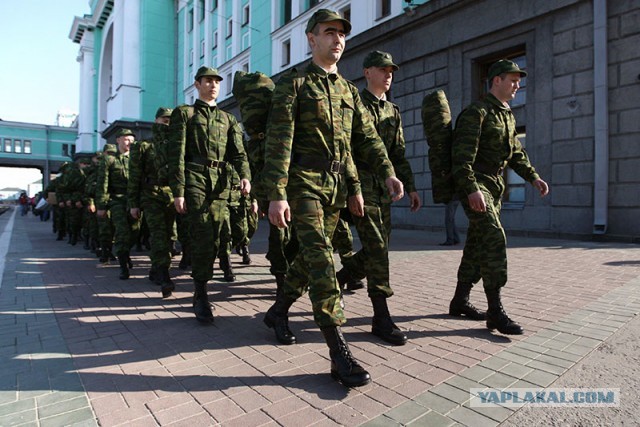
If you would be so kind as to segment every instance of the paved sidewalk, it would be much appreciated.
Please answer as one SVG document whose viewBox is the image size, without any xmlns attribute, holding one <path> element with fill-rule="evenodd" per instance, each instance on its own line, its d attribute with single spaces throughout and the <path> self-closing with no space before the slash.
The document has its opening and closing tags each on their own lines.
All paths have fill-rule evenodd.
<svg viewBox="0 0 640 427">
<path fill-rule="evenodd" d="M 239 280 L 230 284 L 215 279 L 210 284 L 216 319 L 214 327 L 199 326 L 191 311 L 191 278 L 174 268 L 178 288 L 171 299 L 161 300 L 159 289 L 146 279 L 149 264 L 146 253 L 133 253 L 135 266 L 130 281 L 117 280 L 118 265 L 99 266 L 95 257 L 81 247 L 55 241 L 50 222 L 41 222 L 32 216 L 21 217 L 10 211 L 0 216 L 0 274 L 4 263 L 0 292 L 0 425 L 103 425 L 240 425 L 438 425 L 496 426 L 513 415 L 512 408 L 470 408 L 470 387 L 548 387 L 640 312 L 640 248 L 636 245 L 519 238 L 509 238 L 510 280 L 503 300 L 509 315 L 523 325 L 527 334 L 517 338 L 488 333 L 483 323 L 446 316 L 462 246 L 443 248 L 437 245 L 443 234 L 409 230 L 393 230 L 391 255 L 392 283 L 396 295 L 388 302 L 394 319 L 411 339 L 404 347 L 389 347 L 370 334 L 371 305 L 363 290 L 346 297 L 348 322 L 343 331 L 357 359 L 372 373 L 373 381 L 369 386 L 348 390 L 333 381 L 329 374 L 328 350 L 312 319 L 309 298 L 300 299 L 292 308 L 290 323 L 300 345 L 278 346 L 271 330 L 262 324 L 262 316 L 275 298 L 275 285 L 264 260 L 267 227 L 264 221 L 252 244 L 252 266 L 242 266 L 237 255 L 231 257 Z M 480 286 L 471 291 L 474 305 L 487 308 Z M 606 387 L 596 379 L 585 387 Z"/>
</svg>

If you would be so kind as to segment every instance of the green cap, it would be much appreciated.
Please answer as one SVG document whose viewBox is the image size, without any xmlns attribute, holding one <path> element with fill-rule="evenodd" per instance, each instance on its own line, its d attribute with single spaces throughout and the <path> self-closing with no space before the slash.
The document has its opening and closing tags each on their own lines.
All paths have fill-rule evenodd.
<svg viewBox="0 0 640 427">
<path fill-rule="evenodd" d="M 352 27 L 350 22 L 342 17 L 338 12 L 327 9 L 319 9 L 312 15 L 307 24 L 306 29 L 306 33 L 312 32 L 317 24 L 322 23 L 334 21 L 340 21 L 343 23 L 344 29 L 345 34 L 349 34 Z"/>
<path fill-rule="evenodd" d="M 103 146 L 103 152 L 107 153 L 116 154 L 117 152 L 117 148 L 115 144 L 107 143 Z"/>
<path fill-rule="evenodd" d="M 373 66 L 378 67 L 384 67 L 391 66 L 396 72 L 400 67 L 394 63 L 391 54 L 386 52 L 378 51 L 371 51 L 364 59 L 363 64 L 363 68 L 368 68 Z"/>
<path fill-rule="evenodd" d="M 74 156 L 74 161 L 78 163 L 83 163 L 90 164 L 92 160 L 90 159 L 93 155 L 93 153 L 75 153 Z"/>
<path fill-rule="evenodd" d="M 173 110 L 171 108 L 161 107 L 157 110 L 155 117 L 156 119 L 162 117 L 170 117 L 172 113 Z"/>
<path fill-rule="evenodd" d="M 525 77 L 527 75 L 526 71 L 520 69 L 518 65 L 512 61 L 505 59 L 501 59 L 490 66 L 488 73 L 488 80 L 491 80 L 495 77 L 501 74 L 506 73 L 519 73 L 521 77 Z"/>
<path fill-rule="evenodd" d="M 134 136 L 135 138 L 135 135 L 132 130 L 126 128 L 122 128 L 121 130 L 120 128 L 116 134 L 116 137 L 129 136 Z"/>
<path fill-rule="evenodd" d="M 217 78 L 220 81 L 224 80 L 223 79 L 219 74 L 217 69 L 209 67 L 203 66 L 198 69 L 198 70 L 195 76 L 195 80 L 199 80 L 202 77 L 206 77 L 208 76 Z"/>
</svg>

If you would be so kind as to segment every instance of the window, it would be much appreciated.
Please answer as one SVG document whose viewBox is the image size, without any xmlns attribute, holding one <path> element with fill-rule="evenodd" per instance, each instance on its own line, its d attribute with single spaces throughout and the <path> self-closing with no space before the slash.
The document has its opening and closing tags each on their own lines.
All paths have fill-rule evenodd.
<svg viewBox="0 0 640 427">
<path fill-rule="evenodd" d="M 214 56 L 211 61 L 211 67 L 213 68 L 217 68 L 217 62 L 218 64 L 217 56 Z"/>
<path fill-rule="evenodd" d="M 345 19 L 351 22 L 351 10 L 350 6 L 348 6 L 346 7 L 340 11 L 340 13 L 343 17 Z"/>
<path fill-rule="evenodd" d="M 225 80 L 226 80 L 226 93 L 227 95 L 231 94 L 232 90 L 232 85 L 233 81 L 231 73 L 227 73 Z"/>
<path fill-rule="evenodd" d="M 233 30 L 233 22 L 231 18 L 230 17 L 227 21 L 227 33 L 226 38 L 230 38 L 232 36 Z"/>
<path fill-rule="evenodd" d="M 31 141 L 29 140 L 24 140 L 24 154 L 31 154 L 32 152 Z"/>
<path fill-rule="evenodd" d="M 247 74 L 249 71 L 249 65 L 248 63 L 244 63 L 242 66 L 242 71 L 246 72 Z"/>
<path fill-rule="evenodd" d="M 6 153 L 12 152 L 12 140 L 7 138 L 5 138 L 4 141 L 4 152 L 8 152 Z"/>
<path fill-rule="evenodd" d="M 232 58 L 233 54 L 232 45 L 228 45 L 226 51 L 226 60 L 230 60 Z"/>
<path fill-rule="evenodd" d="M 313 8 L 314 7 L 319 4 L 321 0 L 309 0 L 309 9 Z"/>
<path fill-rule="evenodd" d="M 193 9 L 191 9 L 188 11 L 187 22 L 187 31 L 190 32 L 193 30 L 194 22 L 194 13 Z"/>
<path fill-rule="evenodd" d="M 214 49 L 218 47 L 218 30 L 214 31 L 212 38 L 212 49 Z"/>
<path fill-rule="evenodd" d="M 22 141 L 18 139 L 17 139 L 15 140 L 14 141 L 14 152 L 17 153 L 22 153 Z"/>
<path fill-rule="evenodd" d="M 213 11 L 217 9 L 218 7 L 218 0 L 212 0 L 211 4 L 212 6 L 211 10 Z"/>
<path fill-rule="evenodd" d="M 286 41 L 282 43 L 282 57 L 281 66 L 285 66 L 290 64 L 291 58 L 291 45 L 290 40 L 286 40 Z"/>
<path fill-rule="evenodd" d="M 242 26 L 245 26 L 249 24 L 250 20 L 250 8 L 248 4 L 243 7 L 242 22 Z"/>
<path fill-rule="evenodd" d="M 70 144 L 71 153 L 71 157 L 73 157 L 75 155 L 76 151 L 76 147 L 73 143 L 71 146 Z"/>
<path fill-rule="evenodd" d="M 205 1 L 203 0 L 199 0 L 199 17 L 198 15 L 199 22 L 202 22 L 204 20 L 205 14 Z"/>
<path fill-rule="evenodd" d="M 282 11 L 283 25 L 291 21 L 292 17 L 292 0 L 283 0 L 282 7 Z"/>
<path fill-rule="evenodd" d="M 202 41 L 201 39 L 200 50 L 200 58 L 203 58 L 205 54 L 205 43 L 204 38 Z"/>
<path fill-rule="evenodd" d="M 69 157 L 69 145 L 67 144 L 62 144 L 62 156 Z"/>
<path fill-rule="evenodd" d="M 190 49 L 189 58 L 189 65 L 193 65 L 194 61 L 194 53 L 193 49 Z"/>
<path fill-rule="evenodd" d="M 510 168 L 506 168 L 503 175 L 505 180 L 505 185 L 506 189 L 503 198 L 504 203 L 523 205 L 525 201 L 525 180 L 517 174 Z M 524 148 L 526 141 L 526 131 L 519 129 L 517 136 Z"/>
<path fill-rule="evenodd" d="M 380 19 L 390 15 L 391 11 L 391 0 L 377 0 L 376 17 L 376 19 Z"/>
<path fill-rule="evenodd" d="M 248 48 L 249 48 L 250 33 L 248 32 L 246 32 L 242 37 L 242 46 L 241 50 L 243 51 Z"/>
</svg>

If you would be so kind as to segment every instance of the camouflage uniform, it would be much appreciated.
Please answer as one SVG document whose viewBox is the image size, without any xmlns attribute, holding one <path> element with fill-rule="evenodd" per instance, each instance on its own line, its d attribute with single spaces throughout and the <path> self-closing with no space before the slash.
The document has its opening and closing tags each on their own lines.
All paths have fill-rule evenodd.
<svg viewBox="0 0 640 427">
<path fill-rule="evenodd" d="M 169 275 L 169 270 L 171 263 L 171 242 L 174 232 L 176 214 L 173 197 L 169 185 L 166 156 L 169 126 L 161 123 L 154 123 L 152 127 L 153 137 L 151 141 L 138 142 L 131 148 L 129 166 L 129 177 L 127 191 L 130 208 L 137 208 L 143 210 L 150 232 L 150 252 L 151 266 L 150 279 L 163 288 L 163 297 L 171 296 L 173 285 Z M 164 114 L 159 110 L 158 114 Z"/>
<path fill-rule="evenodd" d="M 475 284 L 482 278 L 485 289 L 495 289 L 503 287 L 507 280 L 506 237 L 500 221 L 501 198 L 506 187 L 502 175 L 503 168 L 508 166 L 530 183 L 540 177 L 531 165 L 527 155 L 517 137 L 515 118 L 510 108 L 506 107 L 492 94 L 488 94 L 484 100 L 474 103 L 462 112 L 457 120 L 455 129 L 452 154 L 454 179 L 465 212 L 469 220 L 468 232 L 462 259 L 458 271 L 458 282 Z M 469 208 L 467 195 L 479 190 L 483 193 L 487 207 L 487 212 L 476 212 Z"/>
<path fill-rule="evenodd" d="M 86 167 L 84 170 L 86 177 L 83 203 L 85 207 L 85 219 L 84 226 L 85 238 L 89 245 L 89 249 L 95 251 L 97 248 L 99 240 L 98 223 L 96 212 L 90 212 L 89 207 L 95 207 L 95 198 L 97 182 L 97 164 L 92 162 L 92 164 Z M 101 153 L 97 153 L 98 162 L 101 156 Z"/>
<path fill-rule="evenodd" d="M 82 217 L 83 207 L 77 207 L 76 202 L 82 203 L 86 178 L 79 164 L 74 162 L 68 165 L 57 187 L 57 199 L 59 203 L 63 203 L 64 207 L 66 222 L 66 229 L 69 235 L 69 243 L 75 245 L 80 237 L 82 226 Z"/>
<path fill-rule="evenodd" d="M 242 132 L 234 116 L 199 99 L 191 106 L 181 106 L 175 109 L 171 117 L 169 136 L 170 143 L 168 152 L 170 185 L 174 197 L 184 197 L 187 211 L 186 218 L 190 236 L 198 236 L 190 241 L 191 249 L 192 276 L 196 285 L 205 283 L 212 278 L 213 270 L 212 264 L 218 251 L 220 228 L 228 214 L 227 203 L 230 177 L 227 172 L 226 162 L 230 162 L 242 179 L 250 177 L 249 166 L 242 142 Z"/>
<path fill-rule="evenodd" d="M 124 153 L 118 152 L 115 156 L 107 155 L 101 160 L 98 170 L 98 179 L 96 191 L 96 201 L 98 210 L 109 210 L 115 231 L 114 242 L 116 254 L 120 262 L 121 270 L 121 278 L 128 278 L 128 268 L 132 267 L 130 256 L 130 250 L 138 238 L 140 221 L 131 217 L 127 198 L 127 190 L 129 174 L 129 152 Z M 122 132 L 118 136 L 130 135 Z M 126 269 L 127 274 L 123 274 Z"/>
<path fill-rule="evenodd" d="M 336 283 L 331 241 L 341 209 L 345 204 L 348 189 L 349 196 L 360 194 L 360 184 L 352 157 L 351 141 L 359 141 L 353 150 L 369 163 L 384 178 L 395 175 L 381 140 L 375 136 L 375 129 L 361 101 L 356 88 L 339 74 L 329 74 L 312 62 L 305 70 L 306 77 L 302 84 L 295 70 L 283 76 L 278 83 L 274 92 L 267 135 L 265 163 L 262 180 L 269 200 L 288 200 L 300 248 L 297 256 L 288 271 L 284 287 L 284 296 L 296 300 L 308 289 L 313 307 L 314 319 L 321 328 L 341 325 L 346 321 L 339 303 L 339 290 Z"/>
<path fill-rule="evenodd" d="M 58 234 L 57 236 L 57 240 L 62 240 L 64 237 L 64 230 L 60 225 L 60 218 L 65 218 L 61 212 L 60 214 L 61 209 L 56 202 L 49 205 L 53 216 L 52 225 L 53 232 Z M 51 180 L 45 190 L 45 194 L 48 199 L 50 194 L 56 194 L 60 176 Z"/>
<path fill-rule="evenodd" d="M 365 213 L 363 217 L 352 216 L 363 248 L 353 256 L 344 258 L 343 263 L 351 279 L 359 280 L 366 277 L 369 297 L 378 295 L 389 297 L 394 294 L 389 284 L 389 267 L 388 248 L 391 229 L 391 199 L 383 182 L 375 175 L 367 162 L 356 158 L 355 160 L 359 175 L 365 204 Z M 390 159 L 399 179 L 403 182 L 407 193 L 416 191 L 411 167 L 405 157 L 405 145 L 400 112 L 398 106 L 388 101 L 379 99 L 365 88 L 361 93 L 363 103 L 371 115 L 377 131 L 385 145 Z"/>
<path fill-rule="evenodd" d="M 115 260 L 112 250 L 113 242 L 115 231 L 111 217 L 111 212 L 107 209 L 105 217 L 97 217 L 98 229 L 98 236 L 99 244 L 101 249 L 100 254 L 100 262 L 105 263 L 111 260 Z M 115 156 L 118 150 L 114 144 L 105 144 L 103 148 L 103 154 L 98 163 L 96 170 L 96 181 L 95 198 L 97 198 L 98 177 L 100 172 L 101 165 L 104 159 L 109 156 Z M 97 200 L 94 199 L 94 200 L 98 209 Z"/>
</svg>

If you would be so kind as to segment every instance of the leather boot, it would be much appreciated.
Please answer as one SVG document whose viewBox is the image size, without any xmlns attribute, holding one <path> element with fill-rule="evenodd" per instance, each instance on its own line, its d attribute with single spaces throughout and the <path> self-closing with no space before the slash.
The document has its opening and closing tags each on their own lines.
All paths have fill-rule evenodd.
<svg viewBox="0 0 640 427">
<path fill-rule="evenodd" d="M 195 286 L 195 290 L 193 300 L 193 304 L 194 312 L 198 321 L 205 324 L 212 324 L 214 320 L 213 314 L 211 309 L 211 305 L 208 300 L 207 290 L 206 289 L 207 283 L 205 282 L 194 281 Z"/>
<path fill-rule="evenodd" d="M 130 269 L 134 268 L 133 267 L 133 263 L 129 252 L 126 253 L 127 264 Z"/>
<path fill-rule="evenodd" d="M 269 328 L 273 328 L 278 342 L 285 345 L 291 345 L 296 343 L 296 338 L 288 326 L 288 312 L 291 306 L 295 301 L 294 299 L 285 297 L 282 291 L 277 297 L 275 302 L 267 312 L 263 321 Z"/>
<path fill-rule="evenodd" d="M 152 265 L 151 269 L 149 271 L 148 279 L 155 284 L 161 286 L 161 278 L 159 273 L 158 268 Z"/>
<path fill-rule="evenodd" d="M 321 328 L 323 335 L 330 350 L 331 366 L 331 376 L 347 387 L 356 387 L 365 385 L 371 382 L 371 378 L 369 374 L 354 358 L 343 336 L 340 328 L 336 326 L 330 326 Z"/>
<path fill-rule="evenodd" d="M 101 247 L 99 258 L 99 262 L 104 263 L 108 263 L 109 261 L 109 252 L 107 244 L 102 244 Z"/>
<path fill-rule="evenodd" d="M 286 278 L 286 274 L 281 273 L 277 273 L 273 276 L 275 276 L 277 288 L 276 291 L 276 300 L 283 293 L 283 289 Z"/>
<path fill-rule="evenodd" d="M 495 289 L 485 289 L 485 293 L 487 297 L 488 305 L 488 309 L 486 315 L 486 324 L 488 329 L 491 330 L 497 329 L 501 333 L 508 335 L 520 335 L 524 333 L 523 328 L 508 317 L 501 303 L 500 288 Z"/>
<path fill-rule="evenodd" d="M 247 246 L 245 245 L 244 244 L 241 248 L 242 262 L 242 264 L 249 265 L 251 264 L 251 260 L 249 250 Z"/>
<path fill-rule="evenodd" d="M 184 244 L 183 243 L 182 250 L 182 257 L 178 265 L 179 269 L 184 270 L 188 269 L 191 265 L 190 247 L 188 245 Z"/>
<path fill-rule="evenodd" d="M 166 298 L 170 297 L 175 289 L 175 285 L 171 278 L 169 271 L 169 267 L 161 267 L 159 270 L 160 281 L 162 296 L 162 298 Z"/>
<path fill-rule="evenodd" d="M 228 254 L 219 256 L 219 264 L 220 268 L 223 272 L 224 276 L 224 280 L 228 282 L 234 282 L 236 278 L 233 271 Z"/>
<path fill-rule="evenodd" d="M 371 299 L 374 311 L 374 315 L 372 321 L 372 333 L 387 342 L 391 344 L 400 346 L 406 344 L 408 339 L 404 333 L 395 325 L 390 316 L 388 309 L 386 296 L 378 295 L 371 297 Z"/>
<path fill-rule="evenodd" d="M 345 290 L 353 291 L 364 288 L 364 283 L 360 280 L 354 279 L 350 274 L 347 269 L 343 267 L 343 268 L 336 273 L 336 278 L 337 278 L 340 289 Z"/>
<path fill-rule="evenodd" d="M 486 318 L 485 313 L 479 310 L 469 302 L 469 296 L 473 285 L 469 283 L 458 282 L 453 299 L 451 300 L 449 308 L 449 314 L 453 316 L 460 317 L 465 316 L 473 320 L 485 320 Z"/>
<path fill-rule="evenodd" d="M 118 255 L 118 259 L 120 267 L 120 272 L 119 279 L 121 280 L 125 280 L 129 278 L 130 274 L 128 264 L 128 255 L 124 253 Z"/>
<path fill-rule="evenodd" d="M 64 230 L 60 229 L 59 228 L 58 233 L 56 240 L 59 241 L 60 241 L 64 240 L 65 234 Z"/>
<path fill-rule="evenodd" d="M 76 232 L 72 232 L 69 243 L 73 246 L 75 246 L 78 242 L 78 233 Z"/>
</svg>

